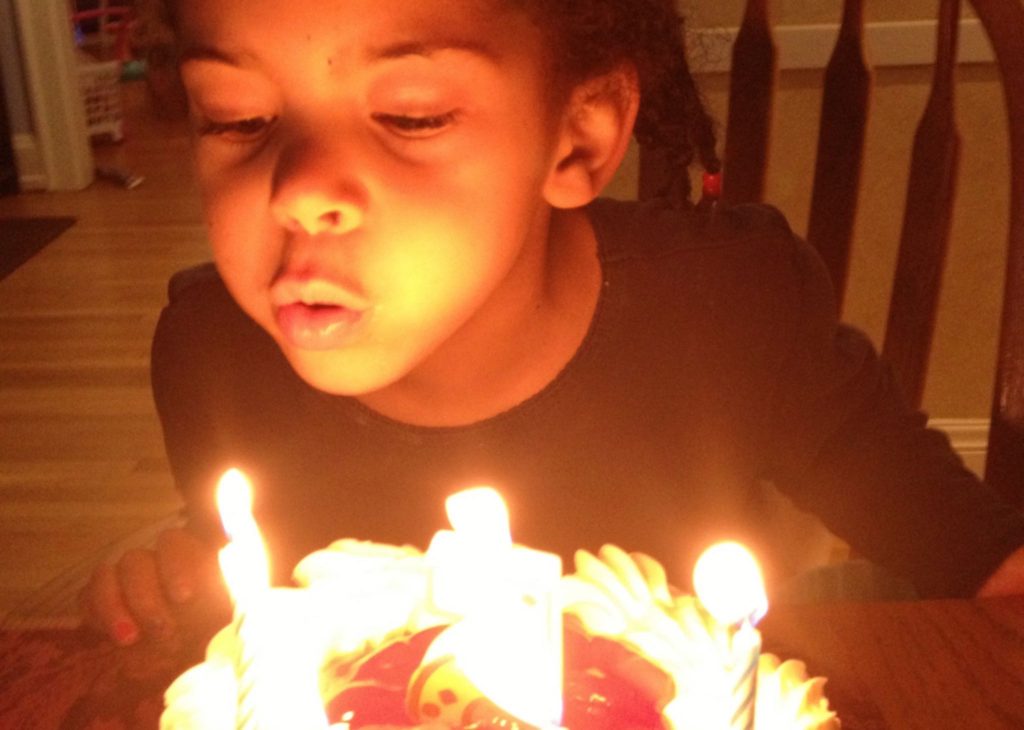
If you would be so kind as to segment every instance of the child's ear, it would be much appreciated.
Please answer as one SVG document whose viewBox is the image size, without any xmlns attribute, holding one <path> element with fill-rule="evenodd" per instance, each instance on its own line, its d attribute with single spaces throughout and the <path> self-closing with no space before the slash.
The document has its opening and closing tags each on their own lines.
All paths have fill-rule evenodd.
<svg viewBox="0 0 1024 730">
<path fill-rule="evenodd" d="M 544 197 L 552 207 L 568 209 L 585 205 L 597 197 L 611 179 L 626 153 L 639 106 L 639 92 L 636 72 L 632 65 L 626 64 L 611 72 L 587 81 L 574 89 L 562 115 L 557 149 L 553 167 L 544 185 Z"/>
</svg>

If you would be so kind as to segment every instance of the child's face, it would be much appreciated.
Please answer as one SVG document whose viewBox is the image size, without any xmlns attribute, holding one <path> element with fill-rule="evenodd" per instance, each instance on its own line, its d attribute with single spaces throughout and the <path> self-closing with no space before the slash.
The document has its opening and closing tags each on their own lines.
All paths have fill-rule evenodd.
<svg viewBox="0 0 1024 730">
<path fill-rule="evenodd" d="M 197 126 L 197 166 L 214 255 L 226 284 L 243 309 L 273 336 L 299 374 L 314 386 L 334 393 L 361 394 L 389 385 L 453 349 L 450 343 L 488 331 L 485 322 L 537 281 L 530 271 L 543 261 L 549 210 L 542 192 L 561 146 L 559 118 L 548 110 L 541 35 L 523 16 L 493 8 L 482 0 L 180 0 L 179 5 L 185 53 L 182 70 Z"/>
</svg>

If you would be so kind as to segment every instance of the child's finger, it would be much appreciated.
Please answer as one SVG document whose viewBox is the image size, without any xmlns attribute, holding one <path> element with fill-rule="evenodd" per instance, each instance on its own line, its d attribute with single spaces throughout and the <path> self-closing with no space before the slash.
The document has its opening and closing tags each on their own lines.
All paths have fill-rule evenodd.
<svg viewBox="0 0 1024 730">
<path fill-rule="evenodd" d="M 126 603 L 137 623 L 148 636 L 158 640 L 167 640 L 174 634 L 175 624 L 159 578 L 156 557 L 152 551 L 140 550 L 132 550 L 123 555 L 117 565 L 117 577 Z"/>
<path fill-rule="evenodd" d="M 115 569 L 111 565 L 103 564 L 95 570 L 89 582 L 79 595 L 79 601 L 85 624 L 108 636 L 119 645 L 131 645 L 139 639 L 140 630 L 123 598 Z"/>
<path fill-rule="evenodd" d="M 180 529 L 172 529 L 159 534 L 156 547 L 157 567 L 161 583 L 166 594 L 174 603 L 180 604 L 191 600 L 200 589 L 201 575 L 204 557 L 194 537 Z"/>
</svg>

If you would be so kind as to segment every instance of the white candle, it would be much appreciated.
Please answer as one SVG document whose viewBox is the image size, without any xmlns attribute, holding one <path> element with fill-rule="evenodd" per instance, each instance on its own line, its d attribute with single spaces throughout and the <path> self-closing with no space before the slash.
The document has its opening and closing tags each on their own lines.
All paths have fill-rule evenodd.
<svg viewBox="0 0 1024 730">
<path fill-rule="evenodd" d="M 426 555 L 432 567 L 431 599 L 436 609 L 462 617 L 461 624 L 439 636 L 424 659 L 425 664 L 441 656 L 450 656 L 462 674 L 492 702 L 521 721 L 540 727 L 558 726 L 562 711 L 562 640 L 561 609 L 557 599 L 562 564 L 559 556 L 512 544 L 507 507 L 498 493 L 490 487 L 479 487 L 451 495 L 445 505 L 453 530 L 437 532 Z"/>
<path fill-rule="evenodd" d="M 709 691 L 721 701 L 716 703 L 720 709 L 714 726 L 731 730 L 753 730 L 757 672 L 761 648 L 760 634 L 754 626 L 767 611 L 767 600 L 759 567 L 753 555 L 736 542 L 724 542 L 711 546 L 699 558 L 694 570 L 694 589 L 700 603 L 713 620 L 715 632 L 721 640 L 721 670 L 709 674 L 710 681 L 719 683 Z"/>
<path fill-rule="evenodd" d="M 317 686 L 317 667 L 312 656 L 308 656 L 305 627 L 292 625 L 299 618 L 286 591 L 271 593 L 268 557 L 260 531 L 252 515 L 252 489 L 246 477 L 239 470 L 233 469 L 225 473 L 218 484 L 217 501 L 222 522 L 229 541 L 218 554 L 220 566 L 233 602 L 235 627 L 238 649 L 235 659 L 235 671 L 238 687 L 237 730 L 278 730 L 285 727 L 300 727 L 304 730 L 327 728 L 326 716 Z"/>
<path fill-rule="evenodd" d="M 252 516 L 252 489 L 247 479 L 238 469 L 230 469 L 221 477 L 216 493 L 218 509 L 224 529 L 229 541 L 218 554 L 219 563 L 233 603 L 235 628 L 238 644 L 235 666 L 238 685 L 238 710 L 236 727 L 240 730 L 257 730 L 260 726 L 258 705 L 259 701 L 257 684 L 260 629 L 257 607 L 269 589 L 269 566 L 259 529 Z"/>
</svg>

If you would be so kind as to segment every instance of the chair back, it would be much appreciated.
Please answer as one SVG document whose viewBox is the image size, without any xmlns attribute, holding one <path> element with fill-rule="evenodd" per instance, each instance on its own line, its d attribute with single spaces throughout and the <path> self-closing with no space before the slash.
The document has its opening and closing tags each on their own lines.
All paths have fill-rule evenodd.
<svg viewBox="0 0 1024 730">
<path fill-rule="evenodd" d="M 914 140 L 896 267 L 882 352 L 893 367 L 904 393 L 915 407 L 921 404 L 950 232 L 961 141 L 955 118 L 956 69 L 961 0 L 938 0 L 937 35 L 930 94 Z M 1002 78 L 1009 124 L 1010 184 L 1009 242 L 985 478 L 1016 505 L 1024 505 L 1024 4 L 1019 0 L 969 0 L 987 34 Z M 873 75 L 865 60 L 863 0 L 844 0 L 838 37 L 824 74 L 820 125 L 806 239 L 819 251 L 832 277 L 840 308 L 846 288 Z M 768 0 L 749 0 L 733 48 L 729 85 L 729 109 L 724 146 L 722 197 L 726 203 L 760 202 L 764 195 L 777 64 Z"/>
</svg>

